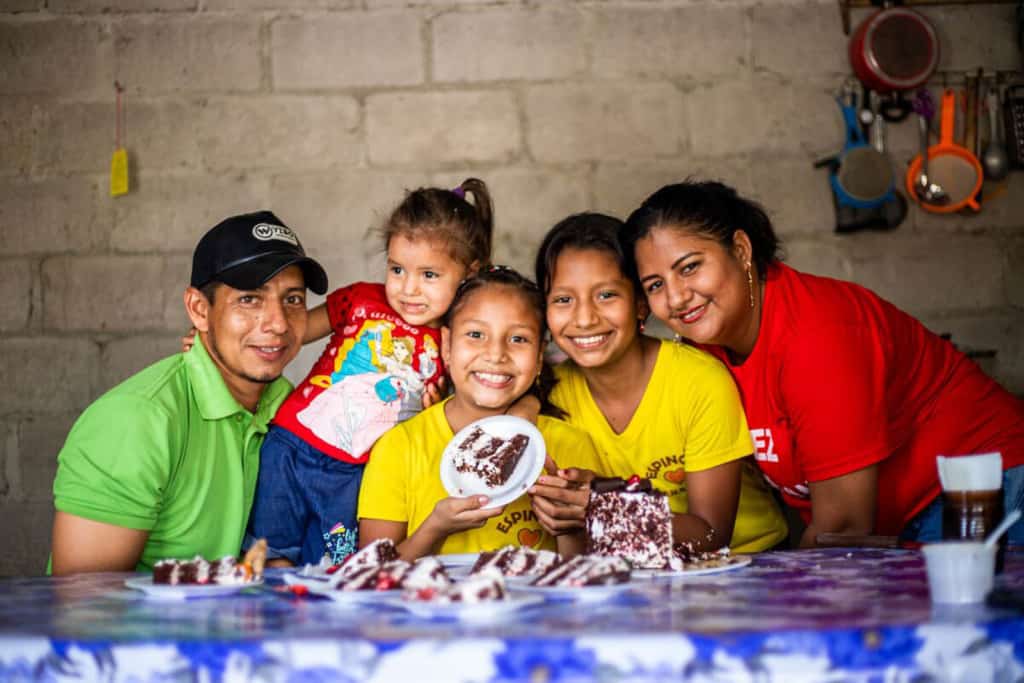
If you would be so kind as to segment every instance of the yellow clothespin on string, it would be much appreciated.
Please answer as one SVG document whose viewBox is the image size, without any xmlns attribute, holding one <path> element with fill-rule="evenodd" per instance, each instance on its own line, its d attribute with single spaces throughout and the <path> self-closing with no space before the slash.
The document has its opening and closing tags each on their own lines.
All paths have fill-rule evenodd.
<svg viewBox="0 0 1024 683">
<path fill-rule="evenodd" d="M 114 197 L 126 194 L 129 190 L 128 167 L 128 158 L 126 149 L 121 146 L 122 93 L 124 89 L 119 82 L 115 80 L 116 100 L 116 133 L 115 148 L 111 161 L 110 196 Z"/>
</svg>

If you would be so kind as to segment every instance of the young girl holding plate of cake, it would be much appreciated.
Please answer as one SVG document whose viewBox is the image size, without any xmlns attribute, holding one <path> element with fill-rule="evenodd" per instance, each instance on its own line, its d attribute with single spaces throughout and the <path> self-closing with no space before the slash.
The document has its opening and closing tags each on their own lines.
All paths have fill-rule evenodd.
<svg viewBox="0 0 1024 683">
<path fill-rule="evenodd" d="M 748 460 L 753 448 L 737 389 L 726 368 L 711 355 L 688 346 L 643 335 L 647 307 L 626 271 L 626 259 L 617 237 L 623 222 L 609 216 L 590 213 L 571 216 L 556 225 L 543 240 L 536 261 L 536 275 L 545 295 L 546 321 L 556 344 L 570 359 L 554 369 L 558 380 L 550 400 L 567 414 L 565 420 L 589 433 L 607 464 L 606 474 L 628 478 L 635 474 L 669 497 L 674 540 L 699 553 L 728 546 L 735 552 L 756 552 L 770 549 L 787 537 L 787 527 L 774 498 Z M 563 525 L 582 522 L 581 499 L 587 495 L 589 473 L 563 472 L 561 476 L 545 476 L 531 490 L 536 511 L 546 521 L 557 520 Z"/>
<path fill-rule="evenodd" d="M 442 480 L 442 465 L 447 453 L 472 437 L 455 435 L 480 419 L 503 415 L 522 396 L 535 392 L 542 406 L 537 425 L 547 453 L 559 466 L 601 471 L 605 469 L 588 434 L 554 417 L 555 409 L 546 400 L 545 387 L 550 381 L 542 361 L 545 333 L 542 295 L 534 284 L 511 269 L 495 266 L 462 283 L 444 319 L 441 356 L 449 372 L 454 394 L 393 428 L 376 442 L 365 471 L 359 497 L 359 538 L 362 546 L 384 537 L 394 541 L 403 560 L 412 560 L 426 555 L 473 553 L 495 550 L 510 545 L 555 550 L 566 556 L 582 550 L 582 537 L 573 534 L 554 536 L 541 525 L 525 492 L 531 481 L 523 482 L 521 495 L 506 504 L 493 505 L 489 495 L 449 495 Z"/>
</svg>

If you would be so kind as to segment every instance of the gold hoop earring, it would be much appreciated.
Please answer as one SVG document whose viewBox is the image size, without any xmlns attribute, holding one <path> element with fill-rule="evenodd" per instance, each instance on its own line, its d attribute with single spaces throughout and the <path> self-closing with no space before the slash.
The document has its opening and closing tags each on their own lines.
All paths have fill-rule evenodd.
<svg viewBox="0 0 1024 683">
<path fill-rule="evenodd" d="M 746 265 L 746 273 L 748 286 L 749 300 L 751 309 L 755 308 L 754 285 L 750 261 Z"/>
</svg>

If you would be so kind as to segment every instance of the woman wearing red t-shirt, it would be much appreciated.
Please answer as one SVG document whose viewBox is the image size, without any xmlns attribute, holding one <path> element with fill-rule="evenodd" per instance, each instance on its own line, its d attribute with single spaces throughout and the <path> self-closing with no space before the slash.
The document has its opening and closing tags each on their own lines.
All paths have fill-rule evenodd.
<svg viewBox="0 0 1024 683">
<path fill-rule="evenodd" d="M 653 312 L 681 337 L 703 346 L 724 361 L 739 385 L 760 468 L 807 524 L 800 545 L 811 546 L 819 533 L 892 534 L 923 541 L 941 538 L 941 498 L 935 456 L 999 451 L 1003 454 L 1005 510 L 1021 507 L 1024 496 L 1024 404 L 1004 390 L 948 342 L 928 331 L 920 322 L 857 284 L 801 273 L 779 262 L 777 237 L 764 210 L 722 183 L 687 182 L 661 188 L 632 213 L 622 234 L 627 253 L 635 255 L 635 272 Z M 1024 543 L 1024 521 L 1011 528 L 1010 543 Z"/>
</svg>

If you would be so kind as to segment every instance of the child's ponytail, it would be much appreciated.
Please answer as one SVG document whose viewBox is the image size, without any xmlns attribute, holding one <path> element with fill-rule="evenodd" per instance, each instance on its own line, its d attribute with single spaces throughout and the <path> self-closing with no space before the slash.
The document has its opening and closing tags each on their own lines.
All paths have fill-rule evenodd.
<svg viewBox="0 0 1024 683">
<path fill-rule="evenodd" d="M 481 269 L 490 264 L 493 238 L 493 205 L 489 190 L 481 179 L 469 178 L 453 189 L 421 188 L 408 192 L 403 200 L 393 211 L 381 230 L 386 246 L 397 235 L 413 241 L 426 238 L 437 240 L 445 245 L 453 259 L 467 268 Z"/>
</svg>

